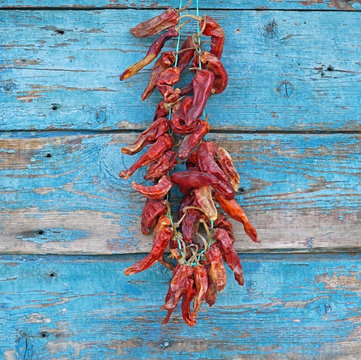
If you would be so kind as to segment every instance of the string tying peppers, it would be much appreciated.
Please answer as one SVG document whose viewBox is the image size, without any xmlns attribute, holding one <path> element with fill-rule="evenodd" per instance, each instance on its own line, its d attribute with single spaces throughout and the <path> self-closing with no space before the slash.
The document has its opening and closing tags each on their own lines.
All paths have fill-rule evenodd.
<svg viewBox="0 0 361 360">
<path fill-rule="evenodd" d="M 217 295 L 227 285 L 226 263 L 232 271 L 239 286 L 244 284 L 243 271 L 239 258 L 234 248 L 235 239 L 232 226 L 225 215 L 217 210 L 215 202 L 233 219 L 243 224 L 245 232 L 253 241 L 260 242 L 257 233 L 234 197 L 239 185 L 240 178 L 229 154 L 223 147 L 204 139 L 209 131 L 208 115 L 204 119 L 204 110 L 209 97 L 224 91 L 228 83 L 228 75 L 221 61 L 225 39 L 224 31 L 214 19 L 208 16 L 180 15 L 191 4 L 191 0 L 180 10 L 169 8 L 159 15 L 141 23 L 130 30 L 135 37 L 143 38 L 164 32 L 150 47 L 145 57 L 124 71 L 119 80 L 124 80 L 134 75 L 158 56 L 145 89 L 141 97 L 143 101 L 150 97 L 156 88 L 163 98 L 155 112 L 153 122 L 148 129 L 142 132 L 134 143 L 122 148 L 124 154 L 133 155 L 149 146 L 140 158 L 128 169 L 121 171 L 119 176 L 124 179 L 131 177 L 138 168 L 148 166 L 144 179 L 151 181 L 153 185 L 145 185 L 132 182 L 132 187 L 146 198 L 141 220 L 141 230 L 144 235 L 154 232 L 153 248 L 147 256 L 125 270 L 125 276 L 146 270 L 158 261 L 174 272 L 162 309 L 168 311 L 162 325 L 167 323 L 180 301 L 183 319 L 190 327 L 196 324 L 197 316 L 203 302 L 211 306 L 215 303 Z M 173 219 L 168 199 L 170 191 L 176 184 L 183 195 L 179 210 L 177 223 Z M 179 50 L 180 30 L 185 23 L 179 23 L 185 17 L 199 22 L 197 33 L 186 38 Z M 182 88 L 175 87 L 186 68 L 195 73 L 192 82 Z M 178 35 L 177 51 L 161 52 L 167 40 Z M 186 170 L 170 173 L 178 163 L 178 159 L 186 164 Z M 170 250 L 170 256 L 177 262 L 176 266 L 163 258 L 168 246 Z M 200 41 L 201 34 L 210 38 L 210 51 L 202 49 L 208 41 Z"/>
</svg>

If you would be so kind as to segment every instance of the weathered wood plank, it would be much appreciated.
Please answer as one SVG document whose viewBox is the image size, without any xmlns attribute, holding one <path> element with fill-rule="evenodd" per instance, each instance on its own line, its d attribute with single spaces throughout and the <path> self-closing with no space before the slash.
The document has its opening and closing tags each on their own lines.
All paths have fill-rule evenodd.
<svg viewBox="0 0 361 360">
<path fill-rule="evenodd" d="M 130 188 L 130 182 L 118 179 L 119 171 L 130 166 L 136 159 L 120 153 L 121 145 L 135 140 L 135 134 L 70 135 L 49 133 L 11 133 L 1 135 L 0 139 L 0 253 L 92 253 L 97 254 L 145 252 L 150 250 L 152 236 L 142 236 L 139 229 L 144 198 Z M 336 135 L 220 134 L 211 134 L 210 139 L 214 139 L 230 151 L 241 176 L 241 191 L 236 196 L 259 231 L 262 245 L 252 243 L 243 233 L 241 226 L 234 224 L 237 235 L 237 249 L 241 251 L 297 250 L 302 251 L 335 251 L 361 248 L 360 136 L 341 134 Z M 143 169 L 134 176 L 135 181 L 142 182 Z"/>
<path fill-rule="evenodd" d="M 155 95 L 143 104 L 139 98 L 149 75 L 149 69 L 128 81 L 120 83 L 117 77 L 127 66 L 139 59 L 149 45 L 151 40 L 134 40 L 128 31 L 131 26 L 153 15 L 152 11 L 125 10 L 121 11 L 0 11 L 1 58 L 0 63 L 0 130 L 29 129 L 131 129 L 144 127 L 152 116 L 159 97 Z M 207 111 L 211 113 L 211 125 L 214 129 L 231 130 L 333 130 L 360 130 L 361 54 L 361 40 L 360 35 L 361 13 L 340 12 L 228 11 L 209 11 L 225 28 L 227 36 L 224 61 L 230 77 L 229 87 L 224 93 L 209 100 Z M 174 42 L 169 44 L 172 49 L 176 46 Z"/>
<path fill-rule="evenodd" d="M 244 287 L 239 287 L 230 272 L 227 286 L 212 308 L 205 305 L 199 315 L 197 326 L 188 328 L 181 319 L 180 309 L 176 309 L 168 325 L 163 328 L 160 323 L 165 315 L 161 308 L 171 275 L 169 271 L 157 264 L 145 273 L 126 278 L 123 274 L 124 269 L 141 256 L 103 257 L 27 257 L 7 256 L 0 259 L 1 286 L 0 297 L 2 329 L 0 333 L 0 355 L 5 360 L 22 359 L 198 359 L 340 359 L 357 360 L 361 351 L 360 335 L 361 323 L 359 312 L 361 304 L 361 255 L 265 255 L 241 255 L 246 280 Z"/>
<path fill-rule="evenodd" d="M 311 10 L 337 10 L 350 11 L 361 10 L 360 0 L 307 0 L 303 1 L 297 0 L 244 0 L 241 2 L 237 0 L 217 1 L 219 0 L 199 1 L 201 9 L 256 9 L 260 10 L 271 9 L 294 10 L 294 9 Z M 135 0 L 131 2 L 127 0 L 64 0 L 60 2 L 55 2 L 51 0 L 0 0 L 0 8 L 10 7 L 19 8 L 25 7 L 29 8 L 34 7 L 57 8 L 106 8 L 125 9 L 136 8 L 140 9 L 155 8 L 161 8 L 173 6 L 177 8 L 179 1 L 175 0 L 169 1 L 163 0 L 157 1 Z M 195 6 L 194 0 L 191 9 Z M 184 5 L 188 0 L 183 0 Z"/>
</svg>

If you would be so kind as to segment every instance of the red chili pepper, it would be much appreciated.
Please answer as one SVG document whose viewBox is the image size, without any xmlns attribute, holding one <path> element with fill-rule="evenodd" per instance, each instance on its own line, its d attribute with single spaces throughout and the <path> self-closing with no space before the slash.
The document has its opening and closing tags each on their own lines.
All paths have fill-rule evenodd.
<svg viewBox="0 0 361 360">
<path fill-rule="evenodd" d="M 208 70 L 203 69 L 201 70 L 197 70 L 192 82 L 193 88 L 193 98 L 192 105 L 187 114 L 185 120 L 185 124 L 188 126 L 193 123 L 197 122 L 197 120 L 202 114 L 208 98 L 211 94 L 213 83 L 215 78 L 213 73 Z"/>
<path fill-rule="evenodd" d="M 187 95 L 191 92 L 193 91 L 193 83 L 191 82 L 181 88 L 180 90 L 180 94 L 179 96 L 181 97 Z"/>
<path fill-rule="evenodd" d="M 185 194 L 194 188 L 198 188 L 203 186 L 210 185 L 215 191 L 220 193 L 227 197 L 231 196 L 233 194 L 233 190 L 230 192 L 229 188 L 222 183 L 215 175 L 208 173 L 196 171 L 182 171 L 184 172 L 179 172 L 171 174 L 171 181 L 177 184 L 181 192 Z"/>
<path fill-rule="evenodd" d="M 168 176 L 164 175 L 159 181 L 156 185 L 149 186 L 145 186 L 134 182 L 131 184 L 134 189 L 143 195 L 151 199 L 163 199 L 172 187 L 173 185 Z"/>
<path fill-rule="evenodd" d="M 169 227 L 171 226 L 170 219 L 166 216 L 162 215 L 158 220 L 157 225 L 155 231 L 155 236 L 152 249 L 148 255 L 144 258 L 126 269 L 125 268 L 124 275 L 131 275 L 145 270 L 150 267 L 157 262 L 160 257 L 162 257 L 170 239 L 173 237 L 173 230 Z"/>
<path fill-rule="evenodd" d="M 199 223 L 200 219 L 204 217 L 204 216 L 201 211 L 199 211 L 195 209 L 188 209 L 184 218 L 181 224 L 181 230 L 183 237 L 183 239 L 186 243 L 191 244 L 195 238 L 199 227 Z"/>
<path fill-rule="evenodd" d="M 215 160 L 215 157 L 217 153 L 217 148 L 215 144 L 211 142 L 203 142 L 199 147 L 197 152 L 198 158 L 198 164 L 202 172 L 205 172 L 214 175 L 221 183 L 227 194 L 226 197 L 228 200 L 234 198 L 234 191 L 225 174 L 218 165 Z"/>
<path fill-rule="evenodd" d="M 218 57 L 206 51 L 204 51 L 201 57 L 201 62 L 204 68 L 207 69 L 213 73 L 215 77 L 212 87 L 212 94 L 218 94 L 224 91 L 228 83 L 228 75 L 223 65 Z"/>
<path fill-rule="evenodd" d="M 198 122 L 196 121 L 189 124 L 185 124 L 185 118 L 187 113 L 191 107 L 193 101 L 192 97 L 186 97 L 172 108 L 172 113 L 170 123 L 171 121 L 171 128 L 173 132 L 183 135 L 193 132 L 197 126 Z"/>
<path fill-rule="evenodd" d="M 169 312 L 161 324 L 164 325 L 168 322 L 171 314 L 177 306 L 180 299 L 187 291 L 189 284 L 189 280 L 191 277 L 193 271 L 191 267 L 184 265 L 178 264 L 175 269 L 173 274 L 173 278 L 171 282 L 165 299 L 165 303 L 162 307 L 163 310 L 167 310 Z"/>
<path fill-rule="evenodd" d="M 211 48 L 210 52 L 219 58 L 221 58 L 223 50 L 225 40 L 225 36 L 224 31 L 221 27 L 214 19 L 209 16 L 206 16 L 205 18 L 201 20 L 200 25 L 201 30 L 204 26 L 204 22 L 206 22 L 206 25 L 203 32 L 203 35 L 207 36 L 211 36 Z"/>
<path fill-rule="evenodd" d="M 232 224 L 229 222 L 224 214 L 220 213 L 214 223 L 213 227 L 214 229 L 218 229 L 218 228 L 226 230 L 229 236 L 232 240 L 232 244 L 234 243 L 235 239 L 234 235 L 233 230 Z"/>
<path fill-rule="evenodd" d="M 223 258 L 229 267 L 230 267 L 234 274 L 234 276 L 239 285 L 244 285 L 243 272 L 239 257 L 233 246 L 233 243 L 226 230 L 222 229 L 218 229 L 214 232 L 214 236 L 218 243 L 217 244 L 222 254 Z"/>
<path fill-rule="evenodd" d="M 167 210 L 166 204 L 166 200 L 155 200 L 147 199 L 142 213 L 141 228 L 142 233 L 147 235 L 148 234 L 149 234 L 156 224 L 159 217 L 160 216 L 166 214 Z"/>
<path fill-rule="evenodd" d="M 218 291 L 222 292 L 226 284 L 227 278 L 226 272 L 222 258 L 222 255 L 218 247 L 213 244 L 210 248 L 205 254 L 206 258 L 209 260 L 210 264 L 209 272 L 208 272 L 211 279 L 214 283 Z"/>
<path fill-rule="evenodd" d="M 166 51 L 168 52 L 163 52 L 156 62 L 151 73 L 150 78 L 146 87 L 141 97 L 143 101 L 150 97 L 154 90 L 157 84 L 157 80 L 159 75 L 164 71 L 172 66 L 175 62 L 175 56 L 173 52 L 171 51 Z"/>
<path fill-rule="evenodd" d="M 159 118 L 163 117 L 167 117 L 169 113 L 169 108 L 167 104 L 163 101 L 162 101 L 158 103 L 154 116 L 153 121 L 155 121 Z"/>
<path fill-rule="evenodd" d="M 179 81 L 180 75 L 180 70 L 176 67 L 172 67 L 167 69 L 160 73 L 157 79 L 157 83 L 156 85 L 158 90 L 163 97 L 164 101 L 168 103 L 174 102 L 178 100 L 180 92 L 180 89 L 174 88 L 173 89 L 173 85 Z"/>
<path fill-rule="evenodd" d="M 189 280 L 187 291 L 183 296 L 181 307 L 182 311 L 182 316 L 184 320 L 187 324 L 189 326 L 193 326 L 197 323 L 191 312 L 190 308 L 190 304 L 196 293 L 196 291 L 194 287 L 194 281 L 191 277 Z"/>
<path fill-rule="evenodd" d="M 195 48 L 196 46 L 195 44 L 192 36 L 189 36 L 184 42 L 180 50 L 179 56 L 178 57 L 178 61 L 177 65 L 181 73 L 182 72 L 186 69 L 186 68 L 193 57 Z"/>
<path fill-rule="evenodd" d="M 252 226 L 243 210 L 236 201 L 235 199 L 227 200 L 222 195 L 215 193 L 215 198 L 221 206 L 226 213 L 235 220 L 242 223 L 245 231 L 248 236 L 255 242 L 261 242 L 259 241 L 256 229 Z"/>
<path fill-rule="evenodd" d="M 208 287 L 208 277 L 206 268 L 202 265 L 198 265 L 193 268 L 193 272 L 196 291 L 195 297 L 194 297 L 192 317 L 196 318 L 200 309 L 202 302 L 205 300 L 206 294 Z"/>
<path fill-rule="evenodd" d="M 208 122 L 203 120 L 199 120 L 198 124 L 194 132 L 185 136 L 178 150 L 178 157 L 183 160 L 187 158 L 196 146 L 200 143 L 203 138 L 209 131 L 210 127 Z"/>
<path fill-rule="evenodd" d="M 125 146 L 121 149 L 122 153 L 130 155 L 136 154 L 140 151 L 146 146 L 150 144 L 155 142 L 159 137 L 167 132 L 169 128 L 169 121 L 165 118 L 159 118 L 153 122 L 149 128 L 141 133 L 136 141 L 131 145 Z"/>
<path fill-rule="evenodd" d="M 160 36 L 150 47 L 145 57 L 136 63 L 127 68 L 120 76 L 121 81 L 131 77 L 137 73 L 143 68 L 150 63 L 157 57 L 164 45 L 167 40 L 173 37 L 178 36 L 178 31 L 174 27 L 169 29 L 166 33 Z"/>
<path fill-rule="evenodd" d="M 217 210 L 214 203 L 212 195 L 212 190 L 210 186 L 201 186 L 203 187 L 196 188 L 193 190 L 195 198 L 194 204 L 195 206 L 200 208 L 208 219 L 213 221 L 216 220 L 218 215 Z"/>
<path fill-rule="evenodd" d="M 186 207 L 190 206 L 193 204 L 194 200 L 194 194 L 189 192 L 183 195 L 181 203 L 179 209 L 178 215 L 179 219 L 184 215 L 183 209 Z"/>
<path fill-rule="evenodd" d="M 134 37 L 140 38 L 147 37 L 155 35 L 166 29 L 171 28 L 169 27 L 176 26 L 179 22 L 179 15 L 178 11 L 173 8 L 169 8 L 163 12 L 163 13 L 141 23 L 129 30 Z"/>
<path fill-rule="evenodd" d="M 215 158 L 216 161 L 227 177 L 235 192 L 236 191 L 237 191 L 239 187 L 239 183 L 240 177 L 233 163 L 232 159 L 230 155 L 223 147 L 219 146 L 217 146 L 217 154 Z"/>
<path fill-rule="evenodd" d="M 187 169 L 195 167 L 198 167 L 198 159 L 197 152 L 196 150 L 191 153 L 186 161 L 186 167 Z"/>
<path fill-rule="evenodd" d="M 208 274 L 208 287 L 205 296 L 205 300 L 210 307 L 213 306 L 216 301 L 217 293 L 218 293 L 217 288 L 215 284 L 209 276 Z"/>
<path fill-rule="evenodd" d="M 127 179 L 134 174 L 135 171 L 141 167 L 148 165 L 149 163 L 158 159 L 162 156 L 164 152 L 172 148 L 174 144 L 174 141 L 171 135 L 165 134 L 158 138 L 156 142 L 149 147 L 149 148 L 129 169 L 121 171 L 119 174 L 120 178 Z"/>
<path fill-rule="evenodd" d="M 157 161 L 152 162 L 148 167 L 146 174 L 144 177 L 145 180 L 150 180 L 154 182 L 158 179 L 165 175 L 175 167 L 177 163 L 177 153 L 171 150 L 168 150 L 163 154 L 161 158 Z"/>
</svg>

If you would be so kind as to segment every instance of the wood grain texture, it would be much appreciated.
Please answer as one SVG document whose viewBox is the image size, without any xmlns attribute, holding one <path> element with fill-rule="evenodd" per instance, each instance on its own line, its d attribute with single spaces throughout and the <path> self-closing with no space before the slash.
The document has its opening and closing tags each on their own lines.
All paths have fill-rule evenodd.
<svg viewBox="0 0 361 360">
<path fill-rule="evenodd" d="M 131 189 L 130 182 L 118 179 L 119 171 L 129 167 L 137 158 L 121 154 L 120 149 L 123 144 L 133 142 L 136 134 L 70 134 L 49 133 L 17 133 L 3 134 L 0 138 L 0 192 L 2 196 L 0 219 L 0 253 L 87 253 L 101 254 L 147 252 L 150 248 L 153 237 L 140 234 L 140 216 L 145 198 Z M 211 134 L 210 138 L 228 149 L 232 155 L 241 177 L 241 188 L 236 197 L 242 205 L 259 232 L 262 245 L 252 243 L 243 233 L 241 226 L 234 224 L 237 235 L 237 250 L 242 251 L 334 251 L 360 249 L 361 218 L 360 157 L 360 136 L 343 134 L 334 135 L 222 134 Z M 145 171 L 140 169 L 131 180 L 142 182 Z M 179 201 L 179 191 L 174 189 L 173 205 L 175 209 Z"/>
<path fill-rule="evenodd" d="M 151 10 L 97 11 L 0 11 L 0 22 L 1 53 L 0 60 L 0 130 L 77 129 L 95 129 L 102 130 L 143 128 L 152 116 L 159 97 L 155 95 L 143 104 L 140 99 L 140 95 L 147 82 L 150 70 L 144 71 L 128 81 L 119 82 L 118 76 L 127 66 L 136 61 L 144 54 L 151 41 L 132 38 L 128 30 L 132 25 L 156 14 Z M 211 115 L 211 125 L 212 129 L 259 131 L 269 130 L 294 131 L 360 131 L 361 57 L 361 12 L 209 11 L 210 15 L 215 17 L 225 29 L 227 36 L 223 61 L 229 72 L 229 86 L 224 93 L 209 100 L 207 110 Z M 175 42 L 169 42 L 170 49 L 175 47 Z"/>
<path fill-rule="evenodd" d="M 182 321 L 179 307 L 174 313 L 168 325 L 162 328 L 161 322 L 166 313 L 160 309 L 171 277 L 170 271 L 157 264 L 146 272 L 129 277 L 123 275 L 123 270 L 141 256 L 104 257 L 4 256 L 0 259 L 1 286 L 0 293 L 0 318 L 4 331 L 0 330 L 0 355 L 4 360 L 25 359 L 51 360 L 56 359 L 197 359 L 286 359 L 357 360 L 361 350 L 360 338 L 361 322 L 359 311 L 361 304 L 361 255 L 256 255 L 241 255 L 245 276 L 245 287 L 239 287 L 230 272 L 227 286 L 213 307 L 203 306 L 196 326 L 190 329 Z"/>
<path fill-rule="evenodd" d="M 335 10 L 352 11 L 361 10 L 360 0 L 306 0 L 302 1 L 298 0 L 229 0 L 225 1 L 213 0 L 199 1 L 201 9 L 259 9 L 257 10 L 273 9 L 292 10 L 296 9 L 307 10 Z M 139 9 L 158 8 L 163 8 L 173 6 L 177 8 L 179 1 L 175 0 L 170 1 L 162 0 L 158 1 L 140 0 L 134 0 L 131 2 L 128 0 L 69 0 L 56 1 L 52 0 L 0 0 L 0 8 L 7 8 L 9 7 L 20 8 L 24 7 L 29 8 L 33 7 L 56 8 L 105 8 L 126 9 L 135 8 Z M 193 1 L 191 8 L 195 7 L 195 1 Z M 184 5 L 187 1 L 183 0 Z"/>
</svg>

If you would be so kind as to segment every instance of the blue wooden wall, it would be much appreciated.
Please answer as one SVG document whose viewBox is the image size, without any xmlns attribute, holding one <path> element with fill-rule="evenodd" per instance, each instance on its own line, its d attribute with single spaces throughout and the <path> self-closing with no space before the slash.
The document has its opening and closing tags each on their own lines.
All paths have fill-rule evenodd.
<svg viewBox="0 0 361 360">
<path fill-rule="evenodd" d="M 212 130 L 209 137 L 229 150 L 241 176 L 241 188 L 236 196 L 259 231 L 262 245 L 251 243 L 235 223 L 236 243 L 245 272 L 245 287 L 239 287 L 232 277 L 212 308 L 204 307 L 194 328 L 187 328 L 178 309 L 166 327 L 160 325 L 165 312 L 160 309 L 172 274 L 158 264 L 143 274 L 125 277 L 122 271 L 150 249 L 152 239 L 139 233 L 140 214 L 144 199 L 130 191 L 130 182 L 118 179 L 119 172 L 135 160 L 120 153 L 121 146 L 132 141 L 150 122 L 159 97 L 155 95 L 144 103 L 139 99 L 150 72 L 149 68 L 127 82 L 119 83 L 118 75 L 146 51 L 149 40 L 133 40 L 128 28 L 173 4 L 169 1 L 87 0 L 0 0 L 0 359 L 353 359 L 361 359 L 361 224 L 360 144 L 361 116 L 361 3 L 357 0 L 284 1 L 260 0 L 200 1 L 201 13 L 215 17 L 224 28 L 227 36 L 223 61 L 229 73 L 229 86 L 223 94 L 211 98 L 207 106 Z M 139 182 L 144 174 L 141 170 L 135 177 Z M 180 197 L 175 196 L 172 205 L 176 207 Z"/>
</svg>

